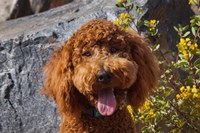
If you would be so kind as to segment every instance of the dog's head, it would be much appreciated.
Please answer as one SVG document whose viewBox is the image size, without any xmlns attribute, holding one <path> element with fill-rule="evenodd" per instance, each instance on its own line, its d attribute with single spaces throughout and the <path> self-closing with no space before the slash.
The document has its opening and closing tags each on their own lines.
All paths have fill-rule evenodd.
<svg viewBox="0 0 200 133">
<path fill-rule="evenodd" d="M 101 114 L 105 116 L 112 115 L 116 109 L 122 107 L 126 98 L 129 105 L 130 104 L 136 108 L 142 105 L 148 95 L 155 86 L 158 74 L 158 65 L 145 40 L 135 32 L 129 33 L 125 31 L 111 22 L 105 20 L 95 19 L 85 24 L 60 48 L 55 52 L 48 64 L 44 67 L 45 79 L 43 92 L 54 97 L 55 100 L 61 113 L 75 113 L 83 111 L 85 106 L 90 105 L 96 107 Z"/>
</svg>

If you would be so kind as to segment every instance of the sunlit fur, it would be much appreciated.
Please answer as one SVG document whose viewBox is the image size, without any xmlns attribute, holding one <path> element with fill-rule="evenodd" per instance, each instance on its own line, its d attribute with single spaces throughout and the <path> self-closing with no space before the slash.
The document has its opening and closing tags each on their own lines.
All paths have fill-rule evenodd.
<svg viewBox="0 0 200 133">
<path fill-rule="evenodd" d="M 81 133 L 85 132 L 88 133 L 92 132 L 99 133 L 116 132 L 133 133 L 134 129 L 131 118 L 126 109 L 126 104 L 130 104 L 133 108 L 137 109 L 144 103 L 145 99 L 150 93 L 156 84 L 159 68 L 154 56 L 148 47 L 148 44 L 143 37 L 142 37 L 135 32 L 126 32 L 121 28 L 108 21 L 99 19 L 94 19 L 83 25 L 78 31 L 73 34 L 71 38 L 64 43 L 53 55 L 49 62 L 44 67 L 44 86 L 42 93 L 46 94 L 54 99 L 57 104 L 58 110 L 62 117 L 62 121 L 59 133 Z M 105 89 L 114 89 L 114 91 L 117 102 L 116 112 L 110 116 L 102 116 L 98 119 L 83 113 L 89 107 L 97 108 L 98 90 Z M 97 75 L 101 70 L 103 70 L 111 72 L 113 78 L 109 84 L 103 84 L 98 82 Z M 113 47 L 115 51 L 111 51 Z M 89 55 L 85 54 L 89 51 Z"/>
</svg>

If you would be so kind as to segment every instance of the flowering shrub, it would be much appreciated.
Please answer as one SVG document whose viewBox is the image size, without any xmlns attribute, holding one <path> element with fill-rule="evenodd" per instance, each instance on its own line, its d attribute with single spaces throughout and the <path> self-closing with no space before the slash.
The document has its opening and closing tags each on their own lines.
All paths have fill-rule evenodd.
<svg viewBox="0 0 200 133">
<path fill-rule="evenodd" d="M 190 25 L 184 26 L 179 25 L 174 28 L 178 35 L 180 40 L 176 45 L 177 47 L 177 53 L 170 51 L 166 51 L 164 54 L 159 48 L 160 44 L 156 44 L 151 47 L 151 51 L 157 51 L 158 55 L 158 61 L 161 67 L 161 72 L 158 87 L 154 91 L 152 95 L 146 101 L 142 107 L 137 110 L 133 109 L 129 104 L 127 107 L 136 125 L 138 124 L 142 125 L 141 132 L 149 133 L 150 132 L 170 132 L 174 133 L 189 132 L 193 133 L 196 132 L 200 132 L 200 66 L 200 51 L 198 43 L 200 42 L 200 15 L 196 15 L 192 17 L 191 16 Z M 142 9 L 134 5 L 131 0 L 119 0 L 117 4 L 118 8 L 123 8 L 127 11 L 121 14 L 117 20 L 114 23 L 123 27 L 128 32 L 131 27 L 131 23 L 134 23 L 134 20 L 137 15 L 131 15 L 131 10 L 135 10 L 139 14 Z M 160 21 L 154 20 L 144 20 L 138 23 L 146 28 L 146 35 L 151 41 L 152 38 L 159 39 L 159 34 L 158 29 L 156 28 Z M 199 1 L 195 0 L 189 0 L 188 3 L 192 5 L 197 7 L 200 12 L 200 5 Z M 172 61 L 167 59 L 165 56 L 170 53 L 174 53 L 170 55 L 175 59 Z"/>
<path fill-rule="evenodd" d="M 121 13 L 119 18 L 118 19 L 114 21 L 114 24 L 122 26 L 126 31 L 130 31 L 128 29 L 129 25 L 128 25 L 132 20 L 130 17 L 129 13 Z"/>
</svg>

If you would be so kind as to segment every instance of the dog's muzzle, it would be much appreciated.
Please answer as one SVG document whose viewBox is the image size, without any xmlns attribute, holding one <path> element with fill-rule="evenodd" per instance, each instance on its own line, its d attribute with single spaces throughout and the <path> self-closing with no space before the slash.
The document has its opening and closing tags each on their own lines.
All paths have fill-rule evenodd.
<svg viewBox="0 0 200 133">
<path fill-rule="evenodd" d="M 98 73 L 97 78 L 98 82 L 105 84 L 107 84 L 111 82 L 112 78 L 112 74 L 110 72 L 103 70 L 102 70 Z"/>
</svg>

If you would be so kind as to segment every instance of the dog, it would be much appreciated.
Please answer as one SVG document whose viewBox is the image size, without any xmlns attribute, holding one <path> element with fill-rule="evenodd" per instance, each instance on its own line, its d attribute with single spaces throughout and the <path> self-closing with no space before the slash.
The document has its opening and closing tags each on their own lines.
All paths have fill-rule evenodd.
<svg viewBox="0 0 200 133">
<path fill-rule="evenodd" d="M 101 19 L 93 19 L 82 26 L 73 34 L 69 40 L 65 41 L 63 45 L 55 51 L 55 52 L 43 69 L 44 75 L 44 87 L 41 92 L 49 97 L 53 97 L 57 105 L 59 113 L 62 117 L 59 133 L 131 133 L 135 132 L 134 123 L 126 107 L 129 103 L 134 109 L 138 109 L 143 103 L 157 83 L 159 68 L 158 64 L 154 55 L 151 51 L 146 40 L 136 32 L 126 32 L 125 30 L 109 21 Z"/>
</svg>

